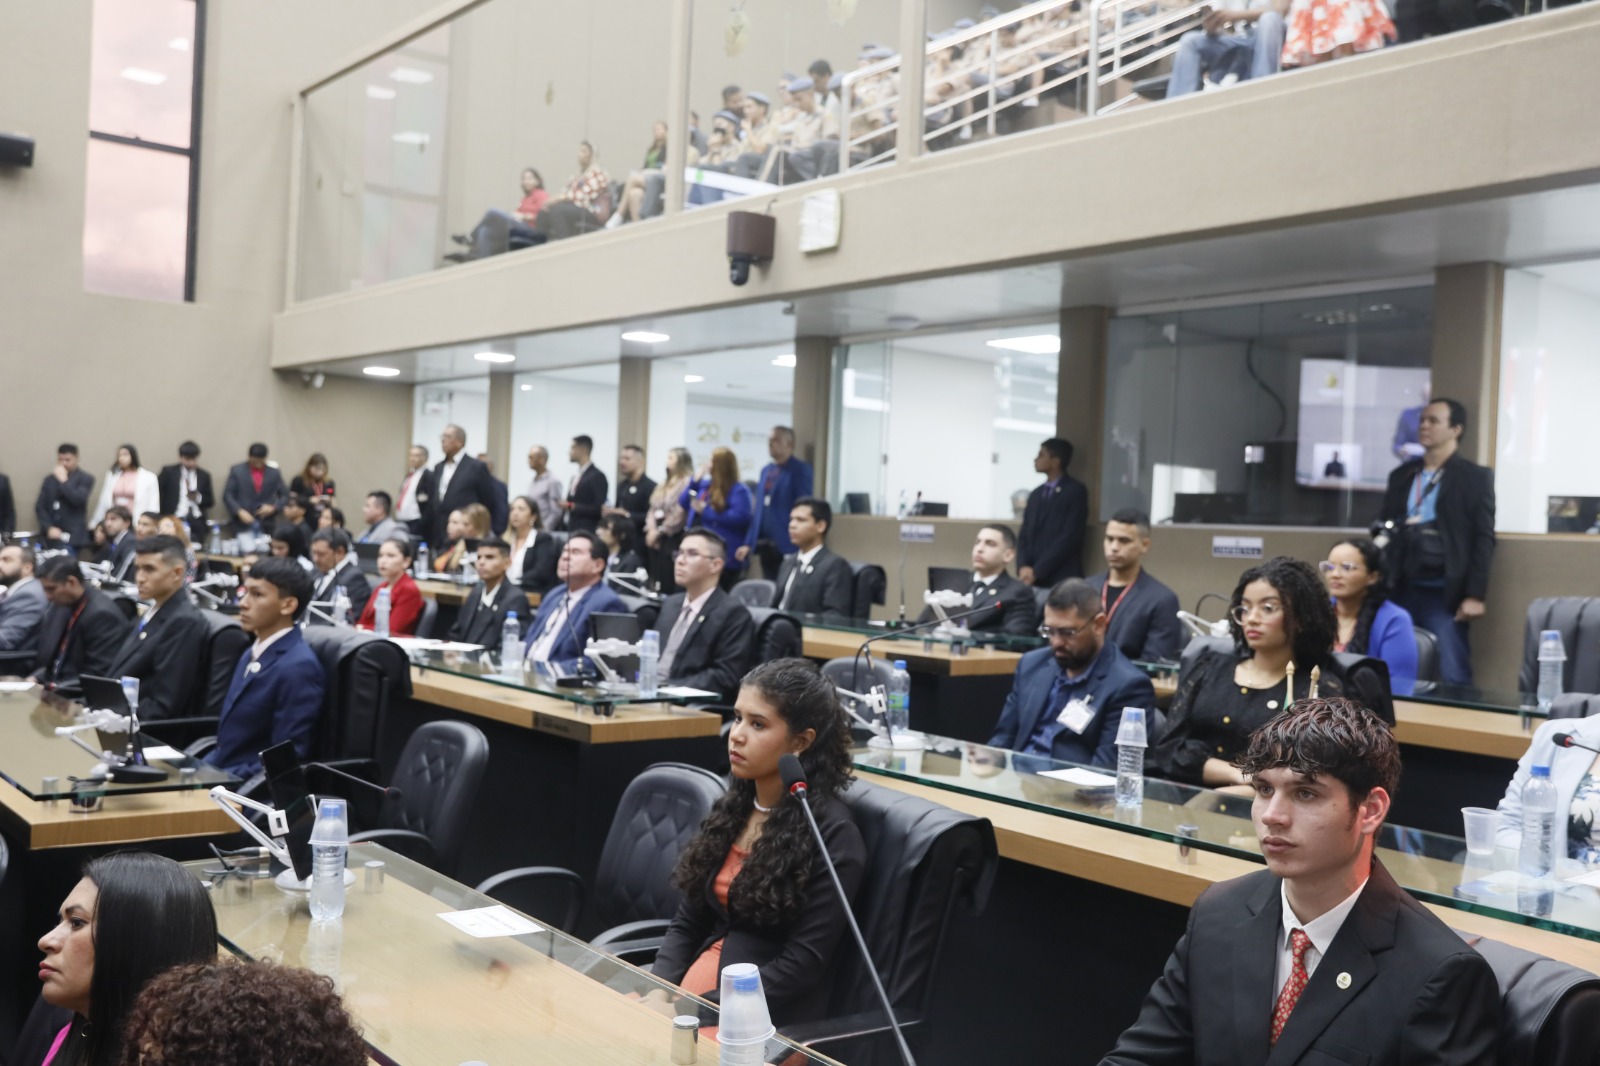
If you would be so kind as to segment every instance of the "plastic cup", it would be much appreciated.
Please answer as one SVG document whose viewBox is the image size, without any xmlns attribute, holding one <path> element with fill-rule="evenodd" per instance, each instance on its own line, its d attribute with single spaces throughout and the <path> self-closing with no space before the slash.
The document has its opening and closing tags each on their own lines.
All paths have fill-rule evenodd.
<svg viewBox="0 0 1600 1066">
<path fill-rule="evenodd" d="M 763 994 L 758 968 L 752 964 L 731 964 L 722 969 L 720 983 L 720 997 L 717 1040 L 722 1045 L 743 1045 L 762 1044 L 776 1032 Z"/>
<path fill-rule="evenodd" d="M 1495 809 L 1474 807 L 1462 807 L 1464 821 L 1465 835 L 1468 854 L 1482 856 L 1492 855 L 1494 851 L 1500 813 Z"/>
</svg>

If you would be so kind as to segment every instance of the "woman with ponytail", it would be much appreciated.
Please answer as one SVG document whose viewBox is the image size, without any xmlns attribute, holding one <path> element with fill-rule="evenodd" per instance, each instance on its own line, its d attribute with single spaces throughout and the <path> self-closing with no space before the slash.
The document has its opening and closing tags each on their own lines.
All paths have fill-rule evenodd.
<svg viewBox="0 0 1600 1066">
<path fill-rule="evenodd" d="M 1354 538 L 1338 541 L 1320 565 L 1333 602 L 1338 625 L 1338 636 L 1333 650 L 1383 659 L 1389 668 L 1392 693 L 1397 696 L 1412 695 L 1416 680 L 1418 656 L 1412 617 L 1390 598 L 1379 547 L 1370 539 Z"/>
</svg>

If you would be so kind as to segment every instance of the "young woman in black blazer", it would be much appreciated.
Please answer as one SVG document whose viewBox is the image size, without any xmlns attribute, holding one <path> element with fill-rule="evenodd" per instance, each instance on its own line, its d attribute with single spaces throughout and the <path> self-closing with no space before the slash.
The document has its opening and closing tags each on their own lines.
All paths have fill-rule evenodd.
<svg viewBox="0 0 1600 1066">
<path fill-rule="evenodd" d="M 557 565 L 560 553 L 553 536 L 542 530 L 539 509 L 529 496 L 517 496 L 510 501 L 505 539 L 510 547 L 512 564 L 507 577 L 525 591 L 543 593 L 558 584 Z"/>
<path fill-rule="evenodd" d="M 757 964 L 774 1024 L 780 1026 L 823 1017 L 845 926 L 844 906 L 834 889 L 798 801 L 785 795 L 777 763 L 784 753 L 797 753 L 807 775 L 810 803 L 846 893 L 853 897 L 863 874 L 865 854 L 862 838 L 840 796 L 852 778 L 849 732 L 835 689 L 807 660 L 790 658 L 759 665 L 743 678 L 728 742 L 733 783 L 681 856 L 674 880 L 686 895 L 652 967 L 655 975 L 714 1002 L 718 997 L 720 968 L 739 963 Z"/>
</svg>

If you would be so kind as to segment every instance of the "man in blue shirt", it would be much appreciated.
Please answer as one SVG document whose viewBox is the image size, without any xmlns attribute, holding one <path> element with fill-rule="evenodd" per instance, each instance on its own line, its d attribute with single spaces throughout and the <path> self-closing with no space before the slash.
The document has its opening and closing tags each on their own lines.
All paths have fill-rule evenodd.
<svg viewBox="0 0 1600 1066">
<path fill-rule="evenodd" d="M 792 427 L 774 426 L 768 441 L 772 461 L 762 468 L 755 496 L 755 508 L 746 543 L 737 547 L 735 557 L 742 562 L 754 551 L 761 560 L 763 577 L 775 581 L 783 556 L 796 553 L 797 549 L 788 534 L 788 524 L 791 511 L 796 501 L 813 494 L 813 471 L 811 465 L 794 456 L 796 436 Z"/>
</svg>

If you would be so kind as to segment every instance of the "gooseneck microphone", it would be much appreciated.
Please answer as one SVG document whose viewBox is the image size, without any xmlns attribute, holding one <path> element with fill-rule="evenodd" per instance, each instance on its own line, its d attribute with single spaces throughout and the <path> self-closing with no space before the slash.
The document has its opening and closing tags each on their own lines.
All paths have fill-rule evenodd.
<svg viewBox="0 0 1600 1066">
<path fill-rule="evenodd" d="M 964 619 L 993 609 L 992 605 L 985 604 L 941 619 L 933 619 L 902 628 L 894 628 L 880 634 L 876 634 L 863 641 L 855 654 L 852 668 L 851 683 L 855 685 L 860 674 L 862 656 L 874 642 L 887 639 L 897 639 L 922 630 L 935 628 L 946 623 Z"/>
<path fill-rule="evenodd" d="M 845 893 L 817 823 L 808 802 L 805 772 L 797 756 L 793 754 L 784 754 L 779 761 L 779 770 L 785 791 L 798 801 L 804 813 L 841 904 L 850 929 L 870 975 L 876 992 L 894 1035 L 902 1061 L 907 1066 L 915 1066 L 915 1062 L 880 978 L 875 964 L 854 916 L 850 901 Z"/>
<path fill-rule="evenodd" d="M 1571 732 L 1560 732 L 1553 735 L 1552 740 L 1557 748 L 1579 748 L 1593 752 L 1600 753 L 1600 748 L 1577 741 Z"/>
<path fill-rule="evenodd" d="M 402 790 L 392 786 L 384 786 L 349 773 L 337 767 L 322 762 L 308 762 L 303 765 L 304 770 L 315 770 L 357 785 L 368 790 L 379 794 L 386 799 L 392 798 L 398 801 L 404 796 Z"/>
</svg>

